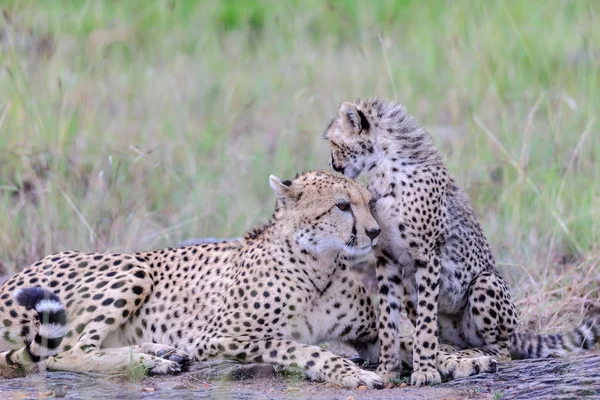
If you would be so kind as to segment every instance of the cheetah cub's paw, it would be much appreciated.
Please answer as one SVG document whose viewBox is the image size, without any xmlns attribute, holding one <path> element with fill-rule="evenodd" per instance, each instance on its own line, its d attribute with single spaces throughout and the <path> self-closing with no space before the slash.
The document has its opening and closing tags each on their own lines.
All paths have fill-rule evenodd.
<svg viewBox="0 0 600 400">
<path fill-rule="evenodd" d="M 441 378 L 440 373 L 436 370 L 423 370 L 419 371 L 416 371 L 411 374 L 411 385 L 414 386 L 419 387 L 427 385 L 433 385 L 441 383 Z"/>
<path fill-rule="evenodd" d="M 377 368 L 376 372 L 382 379 L 384 383 L 385 384 L 389 383 L 391 379 L 393 379 L 397 378 L 398 372 L 394 369 L 392 367 L 380 364 L 381 365 Z"/>
<path fill-rule="evenodd" d="M 471 376 L 481 373 L 495 373 L 497 370 L 497 362 L 493 357 L 482 356 L 482 357 L 462 359 L 458 361 L 457 365 L 452 374 L 453 379 Z"/>
<path fill-rule="evenodd" d="M 349 388 L 356 388 L 360 386 L 365 386 L 370 389 L 380 389 L 384 387 L 384 383 L 381 377 L 375 373 L 357 368 L 341 377 L 340 381 L 338 383 L 342 386 Z"/>
</svg>

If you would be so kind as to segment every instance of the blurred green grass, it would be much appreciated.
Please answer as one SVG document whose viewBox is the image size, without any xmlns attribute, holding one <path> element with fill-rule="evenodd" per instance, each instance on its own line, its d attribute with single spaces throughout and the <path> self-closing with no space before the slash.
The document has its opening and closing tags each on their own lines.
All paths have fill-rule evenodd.
<svg viewBox="0 0 600 400">
<path fill-rule="evenodd" d="M 600 100 L 600 2 L 576 0 L 474 2 L 470 1 L 240 0 L 206 1 L 42 1 L 0 0 L 0 216 L 0 262 L 6 271 L 14 272 L 48 253 L 65 249 L 131 251 L 171 245 L 189 237 L 238 235 L 270 215 L 274 201 L 266 180 L 271 173 L 287 178 L 304 169 L 327 168 L 328 149 L 320 134 L 342 101 L 370 95 L 399 100 L 432 132 L 457 180 L 467 189 L 504 272 L 512 282 L 538 281 L 542 288 L 557 280 L 551 272 L 590 259 L 597 261 L 600 238 L 600 142 L 598 115 Z"/>
</svg>

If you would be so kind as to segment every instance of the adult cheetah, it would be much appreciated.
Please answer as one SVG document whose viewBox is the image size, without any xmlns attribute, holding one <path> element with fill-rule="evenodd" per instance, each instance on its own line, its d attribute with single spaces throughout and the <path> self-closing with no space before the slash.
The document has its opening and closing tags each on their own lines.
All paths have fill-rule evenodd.
<svg viewBox="0 0 600 400">
<path fill-rule="evenodd" d="M 518 358 L 560 355 L 569 349 L 590 348 L 598 339 L 599 330 L 595 320 L 590 319 L 569 335 L 542 335 L 515 333 L 517 315 L 506 284 L 497 271 L 492 253 L 467 197 L 448 172 L 430 136 L 399 104 L 372 98 L 342 103 L 339 112 L 326 129 L 325 136 L 331 147 L 331 167 L 348 177 L 355 178 L 365 170 L 372 199 L 372 211 L 382 230 L 376 254 L 381 311 L 379 322 L 380 353 L 378 373 L 387 381 L 404 362 L 413 368 L 411 382 L 418 386 L 440 382 L 440 372 L 450 378 L 470 375 L 483 371 L 496 371 L 496 362 Z M 406 311 L 415 328 L 412 339 L 398 337 L 397 321 L 402 308 Z"/>
<path fill-rule="evenodd" d="M 334 339 L 358 344 L 365 357 L 377 358 L 376 318 L 370 296 L 348 268 L 353 259 L 370 254 L 380 230 L 369 209 L 370 195 L 364 186 L 337 174 L 315 171 L 302 174 L 289 182 L 270 176 L 270 184 L 277 196 L 277 207 L 268 223 L 248 233 L 240 240 L 130 254 L 107 254 L 67 251 L 49 256 L 16 274 L 0 288 L 0 315 L 1 337 L 15 348 L 0 355 L 0 365 L 29 369 L 42 358 L 51 370 L 110 372 L 141 362 L 153 373 L 160 374 L 180 371 L 190 359 L 228 358 L 246 362 L 267 362 L 285 367 L 298 366 L 312 378 L 351 388 L 359 386 L 382 387 L 382 380 L 373 372 L 364 371 L 351 362 L 312 344 Z"/>
</svg>

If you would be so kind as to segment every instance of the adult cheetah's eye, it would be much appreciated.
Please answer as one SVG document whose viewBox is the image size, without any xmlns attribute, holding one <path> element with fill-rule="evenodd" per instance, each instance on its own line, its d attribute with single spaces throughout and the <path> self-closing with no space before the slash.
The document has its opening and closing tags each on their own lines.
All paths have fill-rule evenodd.
<svg viewBox="0 0 600 400">
<path fill-rule="evenodd" d="M 349 211 L 350 209 L 350 203 L 346 202 L 340 202 L 335 205 L 342 211 Z"/>
</svg>

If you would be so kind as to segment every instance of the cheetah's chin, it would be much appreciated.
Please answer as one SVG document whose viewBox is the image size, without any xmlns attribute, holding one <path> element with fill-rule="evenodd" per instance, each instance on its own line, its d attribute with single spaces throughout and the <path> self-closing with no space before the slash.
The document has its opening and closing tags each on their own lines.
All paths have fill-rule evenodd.
<svg viewBox="0 0 600 400">
<path fill-rule="evenodd" d="M 373 246 L 372 245 L 368 245 L 361 248 L 345 246 L 346 257 L 354 260 L 366 257 L 371 254 L 373 250 Z"/>
</svg>

